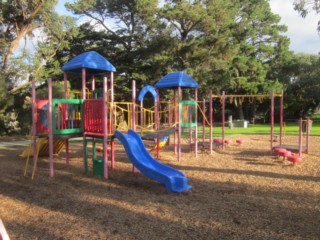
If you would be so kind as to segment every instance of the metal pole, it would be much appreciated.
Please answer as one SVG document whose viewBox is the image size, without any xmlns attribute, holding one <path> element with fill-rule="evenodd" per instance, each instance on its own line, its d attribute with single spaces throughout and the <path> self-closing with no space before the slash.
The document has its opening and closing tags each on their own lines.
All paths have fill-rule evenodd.
<svg viewBox="0 0 320 240">
<path fill-rule="evenodd" d="M 270 127 L 271 125 L 270 130 L 270 154 L 272 155 L 273 144 L 274 130 L 274 90 L 272 90 L 271 97 L 271 107 L 270 116 L 271 114 L 270 119 Z"/>
<path fill-rule="evenodd" d="M 181 88 L 179 85 L 178 90 L 178 105 L 179 103 L 178 112 L 178 124 L 179 128 L 178 129 L 178 160 L 180 163 L 181 159 L 181 115 L 180 117 L 181 109 L 181 103 L 180 105 L 181 99 Z"/>
<path fill-rule="evenodd" d="M 31 131 L 33 144 L 33 172 L 34 174 L 37 169 L 37 147 L 36 135 L 37 133 L 36 128 L 36 124 L 37 118 L 36 120 L 37 115 L 36 98 L 36 92 L 35 81 L 33 77 L 32 79 L 32 127 Z"/>
<path fill-rule="evenodd" d="M 303 156 L 302 155 L 302 122 L 303 124 L 302 119 L 301 117 L 299 120 L 299 145 L 298 143 L 299 147 L 299 157 Z"/>
<path fill-rule="evenodd" d="M 106 104 L 107 100 L 107 79 L 105 76 L 103 79 L 103 150 L 104 168 L 104 178 L 107 179 L 108 179 L 108 148 L 107 144 L 108 136 L 108 112 L 107 114 L 108 109 L 108 105 Z"/>
<path fill-rule="evenodd" d="M 135 105 L 136 101 L 136 84 L 135 80 L 132 80 L 132 128 L 135 132 L 136 130 L 136 116 L 135 118 L 136 113 L 136 109 Z"/>
<path fill-rule="evenodd" d="M 54 176 L 54 172 L 53 153 L 53 131 L 52 120 L 53 116 L 52 109 L 52 80 L 50 77 L 48 80 L 48 106 L 49 104 L 48 111 L 49 111 L 48 118 L 48 125 L 49 133 L 48 131 L 49 139 L 49 159 L 50 173 L 50 177 L 52 177 Z"/>
<path fill-rule="evenodd" d="M 159 118 L 160 120 L 159 114 L 160 110 L 159 105 L 160 105 L 159 100 L 159 95 L 158 93 L 154 103 L 155 107 L 155 130 L 159 130 L 160 129 L 160 125 Z M 158 160 L 160 157 L 160 140 L 158 136 L 156 140 L 157 149 L 157 153 L 156 155 Z"/>
<path fill-rule="evenodd" d="M 198 123 L 197 112 L 197 106 L 198 94 L 198 90 L 199 89 L 195 88 L 194 93 L 195 96 L 194 96 L 196 104 L 195 109 L 196 107 L 195 112 L 195 123 L 196 121 L 195 130 L 195 156 L 197 159 L 198 153 L 198 126 L 197 121 Z"/>
<path fill-rule="evenodd" d="M 68 73 L 64 72 L 64 98 L 67 99 L 68 97 L 68 89 L 67 74 Z M 65 140 L 66 148 L 66 163 L 68 166 L 70 162 L 69 161 L 69 139 L 67 139 Z M 66 111 L 66 114 L 68 115 L 68 111 Z M 68 116 L 65 117 L 69 118 L 68 117 Z"/>
<path fill-rule="evenodd" d="M 174 93 L 174 109 L 173 111 L 174 115 L 173 117 L 175 126 L 177 127 L 178 116 L 177 115 L 177 110 L 176 105 L 177 103 L 176 96 L 177 98 L 176 94 L 177 96 L 176 91 L 177 91 L 175 88 Z M 177 154 L 177 146 L 176 142 L 177 136 L 176 130 L 174 133 L 174 153 Z"/>
<path fill-rule="evenodd" d="M 106 101 L 107 102 L 110 101 L 109 112 L 110 112 L 109 116 L 109 128 L 108 130 L 109 134 L 113 134 L 115 130 L 114 109 L 114 73 L 112 72 L 110 72 L 110 99 L 108 99 L 108 94 L 107 96 L 108 90 L 108 82 L 106 78 L 106 100 L 105 104 L 107 105 Z M 112 169 L 116 168 L 115 167 L 115 151 L 114 140 L 111 140 L 111 153 Z M 107 109 L 108 111 L 108 108 Z"/>
<path fill-rule="evenodd" d="M 114 108 L 114 73 L 112 72 L 110 72 L 110 99 L 107 99 L 107 101 L 110 101 L 110 105 L 109 109 L 110 113 L 110 117 L 109 121 L 111 134 L 113 134 L 115 130 L 115 126 L 114 113 L 115 109 Z M 107 90 L 106 88 L 107 92 L 108 92 L 108 87 Z"/>
<path fill-rule="evenodd" d="M 168 127 L 170 128 L 172 125 L 172 121 L 171 117 L 172 119 L 171 108 L 171 102 L 169 99 L 168 106 Z M 169 145 L 171 144 L 171 140 L 169 135 L 168 144 Z"/>
<path fill-rule="evenodd" d="M 86 97 L 86 69 L 84 68 L 82 68 L 82 99 L 84 99 L 85 101 Z"/>
<path fill-rule="evenodd" d="M 226 149 L 225 148 L 225 142 L 224 144 L 225 136 L 225 93 L 223 90 L 222 97 L 222 150 Z"/>
<path fill-rule="evenodd" d="M 284 118 L 283 113 L 283 98 L 284 92 L 285 91 L 281 90 L 280 103 L 280 145 L 282 145 L 283 129 L 283 116 Z"/>
<path fill-rule="evenodd" d="M 132 80 L 132 128 L 135 132 L 136 130 L 135 114 L 135 110 L 136 94 L 136 84 L 135 80 Z M 134 165 L 132 165 L 132 171 L 133 173 L 136 172 L 136 169 Z"/>
<path fill-rule="evenodd" d="M 203 111 L 202 126 L 203 126 L 202 129 L 202 136 L 203 134 L 202 139 L 204 145 L 205 143 L 205 123 L 206 125 L 205 118 L 205 106 L 206 102 L 204 98 L 203 99 L 203 103 L 202 110 L 203 108 L 202 113 Z"/>
<path fill-rule="evenodd" d="M 212 149 L 213 145 L 212 147 L 213 135 L 212 137 L 213 133 L 213 104 L 212 100 L 213 102 L 212 95 L 212 89 L 210 92 L 210 96 L 209 109 L 210 107 L 209 111 L 210 117 L 209 115 L 210 123 L 210 154 L 212 154 Z"/>
<path fill-rule="evenodd" d="M 91 80 L 91 88 L 92 94 L 91 98 L 94 98 L 93 93 L 95 89 L 95 77 L 96 76 L 92 75 Z"/>
<path fill-rule="evenodd" d="M 306 152 L 308 155 L 309 151 L 309 144 L 310 136 L 310 132 L 311 128 L 310 130 L 310 125 L 312 121 L 308 116 L 307 120 L 307 124 L 306 129 L 307 133 L 306 131 Z"/>
</svg>

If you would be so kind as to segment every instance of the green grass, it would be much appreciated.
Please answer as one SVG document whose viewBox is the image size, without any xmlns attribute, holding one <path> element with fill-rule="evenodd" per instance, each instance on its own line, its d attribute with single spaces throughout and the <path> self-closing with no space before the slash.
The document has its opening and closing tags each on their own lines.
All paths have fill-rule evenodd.
<svg viewBox="0 0 320 240">
<path fill-rule="evenodd" d="M 314 120 L 319 121 L 320 119 L 320 114 L 316 114 L 312 115 L 313 122 L 314 121 L 316 121 Z"/>
<path fill-rule="evenodd" d="M 225 129 L 225 135 L 229 136 L 231 135 L 252 134 L 270 134 L 270 125 L 268 124 L 250 124 L 248 128 L 233 128 L 231 129 L 227 127 Z M 292 135 L 298 135 L 299 131 L 299 124 L 297 123 L 288 123 L 290 124 L 286 124 L 286 126 L 283 130 L 285 134 Z M 310 135 L 315 136 L 319 136 L 320 134 L 320 122 L 313 122 L 311 129 Z M 220 137 L 222 132 L 222 128 L 220 127 L 214 127 L 213 129 L 213 133 L 214 137 Z M 280 130 L 279 124 L 275 124 L 274 129 L 274 134 L 279 134 Z M 199 131 L 198 137 L 202 137 L 201 130 L 202 132 L 202 127 L 198 127 L 198 131 Z M 209 128 L 206 128 L 206 132 L 208 135 L 209 131 Z"/>
</svg>

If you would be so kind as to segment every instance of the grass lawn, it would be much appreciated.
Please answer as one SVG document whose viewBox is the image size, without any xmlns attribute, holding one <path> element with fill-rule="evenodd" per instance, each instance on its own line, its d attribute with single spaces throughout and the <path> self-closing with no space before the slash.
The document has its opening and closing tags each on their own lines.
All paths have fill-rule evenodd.
<svg viewBox="0 0 320 240">
<path fill-rule="evenodd" d="M 225 129 L 225 135 L 230 136 L 230 135 L 251 134 L 270 134 L 270 125 L 268 124 L 248 124 L 250 125 L 246 128 L 233 128 L 231 129 L 227 127 Z M 297 123 L 287 123 L 285 127 L 283 129 L 284 133 L 290 135 L 297 135 L 299 132 L 299 124 Z M 320 122 L 313 122 L 311 129 L 310 135 L 315 136 L 319 136 L 320 134 Z M 218 126 L 213 128 L 213 133 L 214 137 L 218 137 L 221 136 L 222 130 L 221 126 Z M 274 129 L 274 134 L 279 134 L 280 130 L 279 124 L 275 124 Z M 198 127 L 199 134 L 198 137 L 201 137 L 202 135 L 201 133 L 202 127 Z M 206 133 L 209 133 L 209 128 L 206 128 Z"/>
</svg>

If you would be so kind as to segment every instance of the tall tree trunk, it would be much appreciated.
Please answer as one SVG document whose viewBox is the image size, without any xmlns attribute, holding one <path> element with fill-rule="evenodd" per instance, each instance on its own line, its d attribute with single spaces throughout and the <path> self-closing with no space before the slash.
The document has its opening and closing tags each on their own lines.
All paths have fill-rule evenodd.
<svg viewBox="0 0 320 240">
<path fill-rule="evenodd" d="M 252 105 L 251 103 L 251 107 L 250 111 L 251 109 L 250 114 L 250 122 L 253 124 L 255 124 L 256 108 L 256 101 L 253 101 Z"/>
<path fill-rule="evenodd" d="M 16 38 L 11 42 L 7 52 L 5 55 L 2 69 L 3 69 L 4 73 L 7 73 L 9 66 L 10 61 L 12 56 L 15 51 L 19 46 L 20 40 L 30 32 L 33 30 L 32 24 L 34 20 L 39 13 L 43 4 L 44 4 L 45 0 L 40 0 L 31 12 L 25 11 L 25 9 L 23 9 L 23 6 L 20 6 L 21 10 L 22 10 L 23 20 L 21 23 L 22 25 L 20 28 L 17 21 L 14 25 L 15 25 L 14 29 L 16 36 Z"/>
<path fill-rule="evenodd" d="M 4 59 L 3 68 L 4 72 L 6 73 L 9 67 L 9 64 L 12 56 L 14 52 L 18 49 L 20 41 L 26 34 L 30 32 L 32 28 L 31 28 L 29 24 L 28 26 L 24 26 L 18 33 L 16 38 L 11 42 L 7 52 Z"/>
<path fill-rule="evenodd" d="M 238 116 L 240 120 L 244 120 L 243 104 L 243 102 L 241 101 L 239 101 L 237 105 L 237 108 Z"/>
</svg>

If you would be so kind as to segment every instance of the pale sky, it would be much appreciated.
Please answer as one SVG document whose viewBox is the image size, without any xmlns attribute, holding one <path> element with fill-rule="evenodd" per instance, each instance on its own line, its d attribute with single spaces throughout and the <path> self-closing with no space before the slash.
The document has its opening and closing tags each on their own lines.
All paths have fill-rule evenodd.
<svg viewBox="0 0 320 240">
<path fill-rule="evenodd" d="M 300 17 L 298 13 L 293 8 L 293 0 L 270 0 L 270 5 L 273 12 L 280 15 L 281 19 L 280 23 L 285 25 L 289 28 L 285 35 L 289 37 L 291 41 L 290 49 L 297 53 L 302 53 L 316 54 L 320 53 L 320 37 L 317 31 L 317 24 L 320 19 L 320 15 L 313 13 L 308 14 L 306 18 Z"/>
<path fill-rule="evenodd" d="M 272 11 L 277 14 L 282 18 L 280 23 L 285 25 L 289 28 L 285 35 L 289 37 L 291 41 L 290 49 L 296 53 L 303 53 L 316 54 L 320 53 L 320 37 L 317 31 L 317 23 L 320 18 L 320 15 L 310 14 L 305 18 L 299 16 L 298 12 L 294 11 L 293 6 L 293 0 L 269 0 Z M 59 0 L 59 5 L 58 3 L 57 9 L 60 14 L 66 14 L 71 15 L 71 13 L 66 11 L 64 7 L 64 2 L 73 2 L 70 0 Z"/>
</svg>

